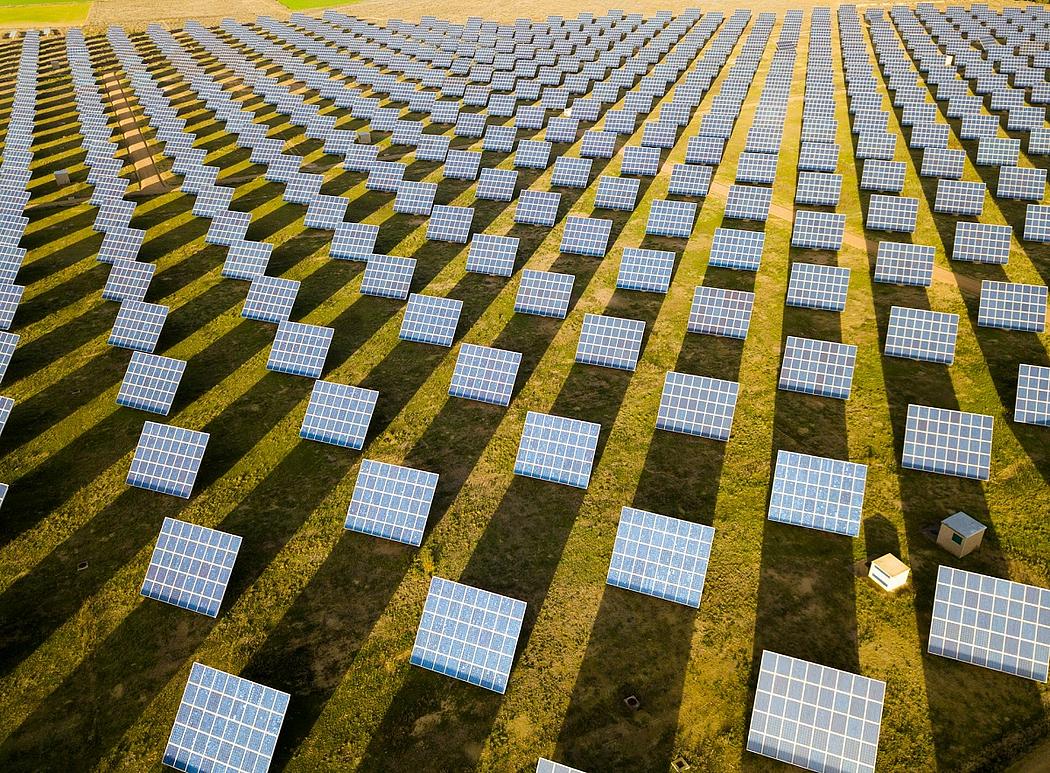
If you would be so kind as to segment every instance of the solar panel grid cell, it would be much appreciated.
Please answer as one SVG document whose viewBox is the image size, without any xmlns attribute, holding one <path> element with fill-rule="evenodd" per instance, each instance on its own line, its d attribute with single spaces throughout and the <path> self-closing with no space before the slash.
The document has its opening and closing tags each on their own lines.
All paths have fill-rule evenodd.
<svg viewBox="0 0 1050 773">
<path fill-rule="evenodd" d="M 839 312 L 844 311 L 847 299 L 851 271 L 847 268 L 796 262 L 792 264 L 786 299 L 787 306 L 817 309 Z"/>
</svg>

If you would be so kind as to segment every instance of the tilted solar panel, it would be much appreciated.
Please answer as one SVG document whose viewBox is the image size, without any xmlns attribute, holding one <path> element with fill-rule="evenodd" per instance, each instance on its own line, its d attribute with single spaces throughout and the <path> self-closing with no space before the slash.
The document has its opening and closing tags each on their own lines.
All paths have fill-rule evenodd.
<svg viewBox="0 0 1050 773">
<path fill-rule="evenodd" d="M 435 205 L 432 210 L 427 230 L 427 239 L 430 240 L 464 244 L 468 242 L 474 214 L 474 208 L 448 205 Z"/>
<path fill-rule="evenodd" d="M 504 406 L 508 405 L 512 396 L 517 373 L 522 357 L 521 353 L 471 344 L 463 344 L 458 355 L 449 390 L 449 395 Z"/>
<path fill-rule="evenodd" d="M 133 260 L 116 260 L 111 265 L 111 269 L 102 293 L 103 299 L 119 302 L 127 300 L 142 301 L 146 295 L 156 269 L 155 264 L 143 263 Z M 20 300 L 22 287 L 10 285 L 0 289 L 0 303 L 10 307 L 15 292 Z M 19 299 L 13 299 L 15 307 Z M 9 313 L 13 318 L 13 307 Z"/>
<path fill-rule="evenodd" d="M 585 314 L 575 359 L 577 363 L 588 364 L 633 371 L 636 366 L 641 349 L 645 325 L 644 321 L 594 314 Z"/>
<path fill-rule="evenodd" d="M 226 278 L 248 281 L 252 281 L 265 274 L 273 249 L 273 245 L 267 242 L 255 241 L 237 241 L 228 248 L 221 275 Z"/>
<path fill-rule="evenodd" d="M 364 458 L 361 464 L 344 525 L 345 529 L 419 547 L 423 538 L 427 520 L 439 478 L 435 473 Z"/>
<path fill-rule="evenodd" d="M 560 247 L 560 251 L 564 253 L 600 257 L 605 257 L 612 228 L 612 221 L 607 219 L 591 218 L 570 215 L 566 219 Z"/>
<path fill-rule="evenodd" d="M 752 314 L 755 295 L 751 292 L 731 290 L 712 287 L 698 286 L 695 290 L 691 306 L 688 324 L 689 332 L 741 339 L 746 339 Z"/>
<path fill-rule="evenodd" d="M 300 285 L 298 281 L 269 276 L 260 276 L 253 281 L 249 288 L 241 314 L 243 318 L 275 323 L 279 323 L 289 319 Z"/>
<path fill-rule="evenodd" d="M 109 345 L 152 353 L 158 341 L 168 313 L 168 307 L 134 300 L 122 301 L 108 340 Z"/>
<path fill-rule="evenodd" d="M 656 424 L 657 429 L 699 436 L 721 441 L 729 441 L 740 385 L 736 382 L 670 371 L 666 374 Z"/>
<path fill-rule="evenodd" d="M 851 272 L 849 268 L 796 262 L 792 264 L 786 299 L 787 306 L 817 309 L 840 312 L 844 311 L 846 304 Z"/>
<path fill-rule="evenodd" d="M 575 278 L 573 274 L 569 274 L 523 269 L 519 287 L 516 297 L 514 310 L 519 313 L 524 313 L 557 318 L 564 318 L 568 310 Z"/>
<path fill-rule="evenodd" d="M 978 326 L 983 327 L 1041 333 L 1045 331 L 1048 293 L 1048 288 L 1044 285 L 1032 285 L 982 280 L 978 319 Z"/>
<path fill-rule="evenodd" d="M 173 400 L 186 367 L 186 361 L 135 351 L 124 376 L 116 400 L 117 404 L 163 415 L 167 415 L 170 411 Z"/>
<path fill-rule="evenodd" d="M 792 234 L 792 246 L 796 247 L 837 251 L 841 248 L 845 227 L 845 215 L 809 210 L 796 210 Z"/>
<path fill-rule="evenodd" d="M 729 191 L 726 202 L 725 217 L 748 220 L 763 221 L 767 219 L 772 196 L 772 188 L 744 185 L 731 185 Z"/>
<path fill-rule="evenodd" d="M 676 258 L 675 253 L 669 251 L 633 248 L 629 247 L 624 249 L 619 269 L 616 287 L 623 289 L 660 293 L 666 293 L 669 288 Z"/>
<path fill-rule="evenodd" d="M 886 336 L 885 355 L 924 361 L 944 363 L 950 365 L 954 360 L 959 318 L 957 314 L 947 313 L 906 307 L 892 306 Z"/>
<path fill-rule="evenodd" d="M 401 340 L 425 343 L 448 347 L 452 345 L 463 304 L 461 300 L 416 294 L 410 294 L 399 336 Z"/>
<path fill-rule="evenodd" d="M 769 520 L 854 537 L 859 535 L 868 466 L 839 460 L 779 450 L 775 467 L 768 513 Z"/>
<path fill-rule="evenodd" d="M 362 279 L 361 294 L 403 300 L 408 297 L 416 263 L 416 259 L 395 256 L 375 254 L 369 257 Z"/>
<path fill-rule="evenodd" d="M 1032 365 L 1023 363 L 1019 366 L 1017 392 L 1015 401 L 1014 420 L 1021 423 L 1044 426 L 1050 426 L 1050 367 Z"/>
<path fill-rule="evenodd" d="M 633 211 L 636 205 L 640 182 L 637 178 L 626 178 L 607 176 L 600 176 L 594 204 L 595 208 L 602 208 L 623 211 Z"/>
<path fill-rule="evenodd" d="M 788 336 L 785 345 L 778 389 L 847 400 L 850 395 L 857 351 L 857 346 L 836 342 Z"/>
<path fill-rule="evenodd" d="M 712 240 L 709 262 L 710 266 L 740 270 L 757 271 L 760 265 L 764 246 L 764 232 L 726 228 L 715 228 Z"/>
<path fill-rule="evenodd" d="M 345 222 L 337 226 L 330 245 L 330 256 L 336 259 L 362 261 L 368 261 L 374 252 L 375 244 L 379 231 L 379 226 L 361 223 Z"/>
<path fill-rule="evenodd" d="M 907 414 L 902 464 L 903 468 L 981 480 L 989 479 L 993 424 L 993 418 L 989 416 L 927 406 L 909 404 Z"/>
<path fill-rule="evenodd" d="M 557 219 L 557 215 L 561 197 L 561 193 L 546 192 L 531 190 L 523 190 L 520 195 L 514 216 L 515 223 L 553 227 Z"/>
<path fill-rule="evenodd" d="M 527 415 L 516 458 L 514 470 L 515 474 L 586 489 L 588 485 L 600 431 L 599 424 L 529 411 Z"/>
<path fill-rule="evenodd" d="M 691 235 L 698 205 L 692 202 L 683 202 L 657 199 L 652 202 L 646 226 L 646 233 L 650 235 L 687 239 Z"/>
<path fill-rule="evenodd" d="M 357 450 L 363 448 L 369 426 L 379 395 L 378 391 L 326 381 L 316 380 L 313 386 L 310 399 L 300 429 L 299 437 Z"/>
<path fill-rule="evenodd" d="M 139 594 L 144 596 L 212 617 L 217 617 L 241 543 L 241 537 L 172 518 L 165 517 Z"/>
<path fill-rule="evenodd" d="M 334 329 L 315 325 L 285 321 L 279 324 L 266 366 L 271 371 L 317 378 L 321 376 L 328 351 L 334 333 Z"/>
<path fill-rule="evenodd" d="M 865 226 L 868 230 L 878 230 L 909 233 L 913 232 L 916 226 L 918 207 L 918 198 L 872 194 L 869 201 L 869 206 Z"/>
<path fill-rule="evenodd" d="M 189 499 L 209 438 L 210 434 L 147 421 L 143 427 L 126 480 L 128 485 Z"/>
</svg>

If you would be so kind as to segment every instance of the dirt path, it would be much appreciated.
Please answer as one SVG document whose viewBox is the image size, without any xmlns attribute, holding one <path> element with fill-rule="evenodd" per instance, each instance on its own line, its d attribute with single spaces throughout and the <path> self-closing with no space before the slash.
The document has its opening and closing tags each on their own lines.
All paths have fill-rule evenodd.
<svg viewBox="0 0 1050 773">
<path fill-rule="evenodd" d="M 102 81 L 105 97 L 114 110 L 118 129 L 123 144 L 127 149 L 139 186 L 140 192 L 146 194 L 160 194 L 169 190 L 162 173 L 155 160 L 137 119 L 128 96 L 118 75 L 114 70 L 104 74 Z"/>
<path fill-rule="evenodd" d="M 933 273 L 934 279 L 940 282 L 948 284 L 953 283 L 962 290 L 972 294 L 979 295 L 981 291 L 981 285 L 979 281 L 971 277 L 960 276 L 941 266 L 935 264 Z M 862 235 L 849 231 L 845 231 L 843 239 L 844 243 L 861 250 L 873 253 L 877 251 L 878 241 L 867 239 Z M 794 219 L 794 208 L 771 204 L 769 214 L 779 219 L 791 223 Z M 711 190 L 723 198 L 728 197 L 729 187 L 722 183 L 712 183 Z"/>
</svg>

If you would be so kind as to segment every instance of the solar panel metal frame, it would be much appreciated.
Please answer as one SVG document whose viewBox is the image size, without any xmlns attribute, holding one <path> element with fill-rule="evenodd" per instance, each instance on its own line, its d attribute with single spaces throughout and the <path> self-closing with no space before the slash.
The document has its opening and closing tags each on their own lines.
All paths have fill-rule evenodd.
<svg viewBox="0 0 1050 773">
<path fill-rule="evenodd" d="M 834 207 L 838 205 L 841 196 L 842 176 L 838 174 L 833 174 L 818 172 L 803 171 L 799 174 L 794 203 L 812 206 L 825 206 Z"/>
<path fill-rule="evenodd" d="M 269 371 L 309 377 L 315 379 L 320 378 L 334 332 L 332 328 L 296 322 L 284 321 L 279 324 L 266 366 Z"/>
<path fill-rule="evenodd" d="M 506 689 L 526 608 L 525 602 L 433 576 L 410 658 L 410 663 L 502 694 Z"/>
<path fill-rule="evenodd" d="M 209 438 L 210 434 L 150 421 L 146 421 L 136 447 L 125 482 L 131 486 L 188 499 L 191 494 Z"/>
<path fill-rule="evenodd" d="M 677 195 L 697 197 L 704 197 L 708 195 L 713 174 L 713 167 L 691 164 L 675 164 L 672 169 L 668 187 L 668 195 Z"/>
<path fill-rule="evenodd" d="M 522 357 L 521 353 L 501 349 L 466 343 L 460 347 L 449 389 L 449 396 L 473 400 L 503 406 L 509 405 L 513 392 Z"/>
<path fill-rule="evenodd" d="M 785 342 L 778 389 L 837 399 L 848 400 L 850 395 L 857 351 L 857 346 L 837 342 L 805 338 L 796 336 L 788 336 Z"/>
<path fill-rule="evenodd" d="M 869 159 L 864 161 L 860 184 L 861 190 L 870 191 L 877 191 L 887 193 L 901 193 L 904 187 L 906 166 L 905 162 L 891 161 L 876 159 Z"/>
<path fill-rule="evenodd" d="M 330 257 L 339 260 L 368 261 L 374 253 L 375 245 L 379 232 L 379 226 L 364 223 L 352 222 L 343 222 L 338 225 L 331 240 L 329 250 Z"/>
<path fill-rule="evenodd" d="M 991 416 L 921 405 L 908 404 L 902 462 L 903 468 L 979 480 L 989 480 L 994 420 Z"/>
<path fill-rule="evenodd" d="M 588 487 L 601 427 L 595 423 L 569 418 L 528 411 L 515 461 L 514 474 L 583 489 Z"/>
<path fill-rule="evenodd" d="M 1050 659 L 1050 590 L 941 565 L 935 590 L 928 646 L 929 653 L 1043 683 L 1047 682 Z"/>
<path fill-rule="evenodd" d="M 739 393 L 739 384 L 736 382 L 670 371 L 666 374 L 655 427 L 661 430 L 697 436 L 724 442 L 730 438 L 735 410 Z"/>
<path fill-rule="evenodd" d="M 589 177 L 592 164 L 591 159 L 567 156 L 560 156 L 555 161 L 551 179 L 551 186 L 558 187 L 566 187 L 578 189 L 585 189 L 589 183 Z"/>
<path fill-rule="evenodd" d="M 752 315 L 755 296 L 753 292 L 733 290 L 698 285 L 695 289 L 691 305 L 687 329 L 691 333 L 720 336 L 742 340 L 746 339 Z"/>
<path fill-rule="evenodd" d="M 117 260 L 112 263 L 108 278 L 102 292 L 102 299 L 120 302 L 127 300 L 141 301 L 145 298 L 156 269 L 155 264 L 139 262 L 135 260 Z M 13 285 L 9 285 L 1 289 L 0 304 L 10 307 L 11 302 L 16 308 L 23 288 Z M 12 318 L 15 310 L 11 308 L 9 313 Z"/>
<path fill-rule="evenodd" d="M 634 371 L 641 352 L 645 326 L 645 321 L 588 313 L 584 317 L 574 362 L 630 371 Z"/>
<path fill-rule="evenodd" d="M 163 756 L 163 764 L 184 771 L 205 769 L 255 773 L 269 767 L 290 698 L 289 694 L 195 662 L 192 667 Z M 226 732 L 237 738 L 247 735 L 248 747 L 226 741 Z M 215 728 L 221 728 L 225 731 L 221 736 Z"/>
<path fill-rule="evenodd" d="M 851 273 L 849 268 L 799 262 L 793 262 L 791 269 L 785 304 L 792 307 L 816 309 L 837 312 L 845 311 Z"/>
<path fill-rule="evenodd" d="M 474 214 L 474 209 L 469 207 L 446 205 L 434 205 L 428 223 L 426 237 L 429 240 L 463 244 L 468 242 Z"/>
<path fill-rule="evenodd" d="M 996 197 L 1017 200 L 1039 202 L 1045 198 L 1047 174 L 1046 170 L 1041 168 L 1010 166 L 1001 166 L 999 170 L 998 184 L 996 190 Z"/>
<path fill-rule="evenodd" d="M 477 199 L 510 202 L 514 197 L 518 174 L 517 170 L 511 170 L 491 168 L 483 168 L 480 172 L 475 194 Z"/>
<path fill-rule="evenodd" d="M 646 234 L 674 238 L 687 239 L 691 236 L 698 206 L 693 202 L 685 202 L 660 199 L 654 199 L 652 203 L 646 226 Z"/>
<path fill-rule="evenodd" d="M 299 437 L 305 439 L 356 450 L 363 449 L 372 416 L 379 397 L 378 391 L 318 379 L 313 386 L 309 402 L 300 427 Z"/>
<path fill-rule="evenodd" d="M 856 538 L 860 531 L 867 474 L 867 465 L 789 451 L 780 449 L 777 455 L 767 516 L 769 520 Z"/>
<path fill-rule="evenodd" d="M 895 232 L 912 233 L 916 227 L 918 208 L 918 199 L 911 197 L 871 194 L 865 225 L 865 229 Z"/>
<path fill-rule="evenodd" d="M 140 591 L 140 595 L 214 618 L 218 615 L 241 543 L 241 537 L 165 516 Z"/>
<path fill-rule="evenodd" d="M 186 361 L 138 351 L 134 351 L 118 392 L 116 403 L 119 405 L 162 415 L 169 414 L 176 393 L 187 364 Z"/>
</svg>

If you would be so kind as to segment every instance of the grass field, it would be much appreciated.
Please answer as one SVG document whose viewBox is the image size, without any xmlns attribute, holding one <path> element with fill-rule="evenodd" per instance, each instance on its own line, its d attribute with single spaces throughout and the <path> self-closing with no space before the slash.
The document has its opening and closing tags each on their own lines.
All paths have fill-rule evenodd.
<svg viewBox="0 0 1050 773">
<path fill-rule="evenodd" d="M 0 442 L 0 480 L 11 483 L 0 532 L 0 769 L 22 770 L 156 769 L 191 663 L 200 661 L 292 693 L 276 764 L 289 770 L 531 770 L 540 754 L 592 771 L 664 770 L 680 755 L 696 770 L 767 770 L 777 766 L 743 751 L 759 653 L 770 649 L 888 681 L 879 766 L 886 771 L 1002 769 L 1047 734 L 1047 686 L 924 654 L 937 565 L 948 564 L 1044 586 L 1050 585 L 1050 435 L 1011 420 L 1018 362 L 1047 365 L 1050 336 L 978 329 L 976 283 L 985 278 L 1045 284 L 1050 277 L 1050 249 L 1016 241 L 1007 267 L 950 263 L 954 219 L 931 214 L 935 187 L 917 174 L 921 155 L 897 143 L 908 170 L 905 193 L 921 202 L 914 242 L 936 245 L 939 271 L 928 291 L 872 283 L 877 240 L 909 237 L 867 233 L 834 24 L 842 196 L 850 236 L 836 257 L 789 247 L 809 25 L 804 22 L 770 218 L 762 267 L 757 276 L 707 267 L 707 255 L 765 78 L 779 21 L 689 242 L 644 235 L 650 202 L 667 194 L 668 173 L 644 181 L 635 213 L 613 213 L 613 238 L 604 261 L 558 253 L 565 214 L 591 214 L 598 175 L 619 172 L 619 158 L 595 162 L 587 191 L 565 190 L 554 229 L 513 224 L 513 205 L 474 200 L 473 184 L 443 179 L 440 167 L 383 142 L 381 158 L 409 163 L 406 179 L 439 181 L 438 202 L 476 207 L 473 230 L 520 237 L 518 265 L 576 275 L 571 314 L 564 322 L 513 313 L 517 282 L 465 272 L 466 248 L 425 240 L 426 219 L 392 213 L 392 196 L 374 192 L 217 64 L 212 71 L 326 181 L 324 192 L 349 197 L 348 219 L 381 225 L 376 251 L 417 258 L 413 291 L 464 300 L 457 339 L 522 352 L 516 397 L 506 411 L 446 396 L 456 351 L 398 341 L 402 304 L 359 294 L 363 264 L 329 259 L 329 233 L 303 228 L 304 207 L 292 206 L 180 79 L 177 106 L 227 184 L 238 188 L 233 207 L 254 215 L 248 237 L 276 245 L 268 273 L 302 282 L 292 319 L 336 328 L 324 378 L 381 392 L 365 450 L 355 453 L 297 438 L 312 382 L 264 370 L 274 327 L 239 318 L 246 286 L 219 276 L 226 251 L 203 243 L 208 221 L 191 216 L 192 198 L 175 191 L 141 201 L 133 225 L 149 230 L 140 258 L 158 266 L 148 299 L 172 307 L 157 352 L 189 361 L 169 422 L 212 434 L 193 499 L 186 502 L 128 487 L 123 482 L 145 416 L 113 402 L 129 355 L 105 344 L 116 308 L 99 297 L 106 278 L 89 204 L 66 205 L 49 175 L 63 167 L 88 191 L 63 40 L 42 43 L 46 74 L 39 103 L 28 258 L 18 279 L 27 289 L 13 329 L 23 337 L 1 390 L 18 401 Z M 499 696 L 407 665 L 429 578 L 435 574 L 522 599 L 529 607 L 508 692 Z M 714 526 L 716 534 L 702 605 L 698 612 L 604 585 L 620 507 L 630 505 Z M 137 595 L 163 517 L 174 516 L 242 535 L 244 542 L 222 612 L 214 621 Z M 766 521 L 771 467 L 778 448 L 846 459 L 869 465 L 863 533 L 854 541 Z M 441 475 L 424 545 L 416 550 L 342 530 L 346 508 L 363 456 L 433 471 Z M 990 414 L 997 419 L 991 479 L 985 484 L 900 469 L 904 414 L 912 402 Z M 598 422 L 603 427 L 594 475 L 586 492 L 514 476 L 512 460 L 529 409 Z M 741 382 L 732 440 L 723 444 L 653 430 L 663 377 L 669 369 Z M 776 390 L 781 348 L 787 334 L 846 341 L 859 348 L 852 398 L 846 403 Z M 962 317 L 956 363 L 948 368 L 880 356 L 892 305 L 926 306 Z M 572 364 L 580 325 L 586 311 L 645 320 L 644 354 L 634 374 Z M 701 284 L 755 291 L 758 300 L 746 343 L 684 333 L 694 287 Z M 783 307 L 789 264 L 794 260 L 833 262 L 853 269 L 849 305 L 842 315 Z M 638 246 L 675 250 L 680 258 L 667 296 L 615 290 L 621 249 Z M 938 549 L 923 530 L 959 508 L 991 525 L 982 551 L 959 562 Z M 854 571 L 857 563 L 893 550 L 914 570 L 909 588 L 888 596 Z M 9 116 L 18 48 L 0 48 L 0 122 Z M 740 45 L 663 164 L 679 163 Z M 987 197 L 983 221 L 1020 225 L 1025 209 Z M 132 37 L 157 78 L 177 75 L 145 35 Z M 104 36 L 88 40 L 98 73 L 116 66 Z M 959 143 L 953 120 L 953 145 L 968 150 L 966 179 L 982 179 L 974 142 Z M 548 189 L 550 172 L 521 171 L 518 188 Z M 346 129 L 364 125 L 310 93 Z M 213 61 L 187 35 L 176 34 L 204 63 Z M 630 693 L 642 701 L 636 712 L 621 702 Z"/>
<path fill-rule="evenodd" d="M 87 18 L 92 4 L 90 0 L 83 2 L 50 2 L 46 0 L 6 0 L 0 4 L 0 28 L 29 28 L 49 25 L 70 26 L 83 23 Z"/>
<path fill-rule="evenodd" d="M 338 6 L 346 6 L 350 5 L 344 0 L 279 0 L 281 4 L 294 11 L 299 11 Z"/>
</svg>

